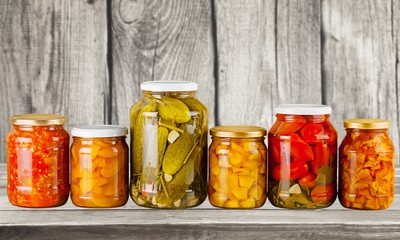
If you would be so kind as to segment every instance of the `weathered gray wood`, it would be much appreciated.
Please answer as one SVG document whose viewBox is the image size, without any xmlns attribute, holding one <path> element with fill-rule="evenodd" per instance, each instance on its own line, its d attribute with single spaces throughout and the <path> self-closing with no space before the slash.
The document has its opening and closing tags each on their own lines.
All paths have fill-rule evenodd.
<svg viewBox="0 0 400 240">
<path fill-rule="evenodd" d="M 323 73 L 325 102 L 333 107 L 332 119 L 340 134 L 339 142 L 344 134 L 342 120 L 349 118 L 383 118 L 392 120 L 390 132 L 392 139 L 397 149 L 399 140 L 398 113 L 396 83 L 396 56 L 395 45 L 393 41 L 392 16 L 392 1 L 388 0 L 380 1 L 362 1 L 330 0 L 322 2 L 322 44 L 323 54 L 322 69 Z"/>
<path fill-rule="evenodd" d="M 192 225 L 194 224 L 176 225 L 160 225 L 156 224 L 146 225 L 123 225 L 89 226 L 69 226 L 68 228 L 56 226 L 20 226 L 0 227 L 0 234 L 6 239 L 12 240 L 17 239 L 42 240 L 59 239 L 119 239 L 123 240 L 138 239 L 144 240 L 161 239 L 171 240 L 178 239 L 198 239 L 202 240 L 211 239 L 277 239 L 281 240 L 290 239 L 305 239 L 316 240 L 329 238 L 333 240 L 354 239 L 369 239 L 373 240 L 377 239 L 390 240 L 400 238 L 400 229 L 399 225 L 386 225 L 386 224 L 370 227 L 360 226 L 357 224 L 346 225 L 336 224 L 327 224 L 325 225 L 297 223 L 288 225 L 282 224 L 272 224 L 268 225 L 258 224 L 232 224 L 226 225 L 220 224 Z"/>
<path fill-rule="evenodd" d="M 212 41 L 211 10 L 210 0 L 192 1 L 158 1 L 154 2 L 141 0 L 136 1 L 122 0 L 112 1 L 112 60 L 112 108 L 112 120 L 113 124 L 129 125 L 129 109 L 137 100 L 141 98 L 140 83 L 144 81 L 155 80 L 185 80 L 199 83 L 199 90 L 197 96 L 209 108 L 209 118 L 210 126 L 214 125 L 214 87 Z"/>
<path fill-rule="evenodd" d="M 276 81 L 275 28 L 275 1 L 271 0 L 263 1 L 244 1 L 246 0 L 234 1 L 218 0 L 213 2 L 215 6 L 214 13 L 216 45 L 216 56 L 218 63 L 217 75 L 218 81 L 216 86 L 218 105 L 218 124 L 245 124 L 258 125 L 266 127 L 271 125 L 273 111 L 273 107 L 276 103 L 273 97 L 274 85 Z"/>
<path fill-rule="evenodd" d="M 320 104 L 322 99 L 321 96 L 321 55 L 320 32 L 320 0 L 285 0 L 277 2 L 277 85 L 274 92 L 276 101 L 274 105 L 285 103 L 311 103 Z"/>
<path fill-rule="evenodd" d="M 73 1 L 52 0 L 40 1 L 18 1 L 8 0 L 0 2 L 0 108 L 0 121 L 1 137 L 0 141 L 1 159 L 5 160 L 5 134 L 10 128 L 8 120 L 11 115 L 26 113 L 55 113 L 67 115 L 69 127 L 79 124 L 100 124 L 104 122 L 108 113 L 108 86 L 106 58 L 107 52 L 107 36 L 106 1 L 87 1 L 83 0 Z"/>
<path fill-rule="evenodd" d="M 395 78 L 397 89 L 396 88 L 397 100 L 397 106 L 400 106 L 400 100 L 399 96 L 400 88 L 400 37 L 400 1 L 396 0 L 398 1 L 392 1 L 392 16 L 393 30 L 392 28 L 394 40 L 395 54 Z M 393 119 L 392 124 L 396 126 L 397 126 L 398 132 L 394 131 L 392 135 L 399 135 L 400 133 L 400 111 L 397 111 L 397 119 L 396 123 Z M 397 148 L 397 152 L 399 153 L 400 148 Z M 397 141 L 396 146 L 399 146 L 399 143 Z M 398 156 L 398 163 L 400 163 L 400 160 Z M 399 107 L 396 108 L 399 109 Z M 400 154 L 397 155 L 400 156 Z"/>
</svg>

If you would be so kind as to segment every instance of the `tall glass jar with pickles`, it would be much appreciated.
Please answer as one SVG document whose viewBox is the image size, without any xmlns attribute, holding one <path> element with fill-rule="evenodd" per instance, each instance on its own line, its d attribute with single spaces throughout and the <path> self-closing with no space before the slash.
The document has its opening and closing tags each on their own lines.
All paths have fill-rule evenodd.
<svg viewBox="0 0 400 240">
<path fill-rule="evenodd" d="M 135 203 L 141 206 L 153 208 L 185 208 L 197 206 L 203 202 L 207 195 L 207 147 L 208 113 L 207 109 L 195 96 L 197 89 L 197 83 L 182 81 L 149 81 L 141 84 L 143 97 L 130 109 L 131 158 L 131 196 Z"/>
</svg>

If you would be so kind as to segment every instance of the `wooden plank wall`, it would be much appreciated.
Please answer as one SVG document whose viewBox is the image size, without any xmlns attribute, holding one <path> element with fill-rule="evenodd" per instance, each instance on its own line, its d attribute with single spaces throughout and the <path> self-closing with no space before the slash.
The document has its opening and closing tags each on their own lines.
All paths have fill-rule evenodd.
<svg viewBox="0 0 400 240">
<path fill-rule="evenodd" d="M 391 136 L 397 148 L 399 144 L 399 100 L 400 0 L 255 0 L 251 1 L 207 0 L 190 1 L 180 0 L 78 0 L 71 1 L 52 0 L 1 0 L 0 8 L 0 162 L 5 162 L 5 136 L 10 128 L 8 120 L 11 115 L 19 113 L 58 113 L 67 115 L 69 119 L 68 128 L 82 124 L 111 124 L 129 125 L 128 112 L 131 105 L 141 97 L 139 86 L 141 82 L 149 80 L 170 80 L 179 79 L 199 82 L 198 97 L 208 106 L 210 127 L 219 124 L 254 124 L 269 128 L 274 121 L 273 107 L 282 103 L 321 103 L 333 106 L 332 121 L 340 134 L 340 140 L 344 133 L 341 122 L 346 118 L 359 117 L 373 117 L 386 118 L 392 120 Z"/>
</svg>

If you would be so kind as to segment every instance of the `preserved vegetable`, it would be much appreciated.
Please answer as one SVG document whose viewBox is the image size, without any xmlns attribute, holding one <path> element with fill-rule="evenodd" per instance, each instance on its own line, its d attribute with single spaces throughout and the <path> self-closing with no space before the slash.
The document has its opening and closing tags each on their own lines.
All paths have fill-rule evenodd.
<svg viewBox="0 0 400 240">
<path fill-rule="evenodd" d="M 77 127 L 72 129 L 72 135 L 74 139 L 71 149 L 71 198 L 74 204 L 78 206 L 95 208 L 106 207 L 116 207 L 124 205 L 127 201 L 129 192 L 128 187 L 128 147 L 125 141 L 125 137 L 128 129 L 116 126 L 86 126 L 84 127 Z"/>
<path fill-rule="evenodd" d="M 209 152 L 209 166 L 210 170 L 209 177 L 209 189 L 208 191 L 210 203 L 216 207 L 229 208 L 255 208 L 260 207 L 265 203 L 266 197 L 266 159 L 267 149 L 264 143 L 264 137 L 267 131 L 263 128 L 248 126 L 219 126 L 211 129 L 211 133 L 213 137 L 213 142 L 210 147 Z"/>
<path fill-rule="evenodd" d="M 269 157 L 269 169 L 268 198 L 273 205 L 279 207 L 296 209 L 301 208 L 321 208 L 330 206 L 334 201 L 336 197 L 337 141 L 337 133 L 329 121 L 330 107 L 322 105 L 296 104 L 289 105 L 281 105 L 276 108 L 277 116 L 277 120 L 268 133 Z"/>
<path fill-rule="evenodd" d="M 64 130 L 63 125 L 66 121 L 65 117 L 51 114 L 28 114 L 24 115 L 16 115 L 10 118 L 14 128 L 7 136 L 8 177 L 7 188 L 8 197 L 11 204 L 24 207 L 53 207 L 62 205 L 67 202 L 69 194 L 69 134 Z"/>
<path fill-rule="evenodd" d="M 394 147 L 388 135 L 387 130 L 389 127 L 389 121 L 377 119 L 353 119 L 349 120 L 345 120 L 344 124 L 347 130 L 347 134 L 342 143 L 339 150 L 340 155 L 339 188 L 339 199 L 342 205 L 347 208 L 376 210 L 388 208 L 392 203 L 394 196 Z"/>
<path fill-rule="evenodd" d="M 132 151 L 131 158 L 131 197 L 140 206 L 159 208 L 183 208 L 196 206 L 205 200 L 207 193 L 206 189 L 207 183 L 207 133 L 208 127 L 207 110 L 205 106 L 195 98 L 195 92 L 198 84 L 182 81 L 155 81 L 143 83 L 141 87 L 144 92 L 144 97 L 132 107 L 130 112 L 131 140 Z"/>
</svg>

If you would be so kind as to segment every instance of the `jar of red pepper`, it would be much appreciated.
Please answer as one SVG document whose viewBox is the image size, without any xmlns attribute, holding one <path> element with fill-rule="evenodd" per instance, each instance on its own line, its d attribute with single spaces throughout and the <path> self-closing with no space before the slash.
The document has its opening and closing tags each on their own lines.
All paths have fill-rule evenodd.
<svg viewBox="0 0 400 240">
<path fill-rule="evenodd" d="M 24 115 L 15 115 L 11 117 L 10 121 L 13 127 L 7 136 L 8 179 L 7 188 L 8 197 L 11 204 L 23 207 L 53 207 L 62 205 L 67 202 L 69 195 L 69 134 L 64 130 L 63 125 L 67 121 L 64 116 L 49 114 L 26 114 Z"/>
<path fill-rule="evenodd" d="M 276 107 L 275 110 L 277 119 L 268 134 L 268 144 L 269 152 L 268 167 L 269 171 L 268 184 L 268 198 L 273 205 L 278 207 L 294 209 L 305 208 L 322 208 L 330 206 L 335 200 L 336 196 L 337 149 L 337 133 L 329 120 L 331 112 L 331 107 L 323 105 L 301 104 L 288 104 Z"/>
</svg>

